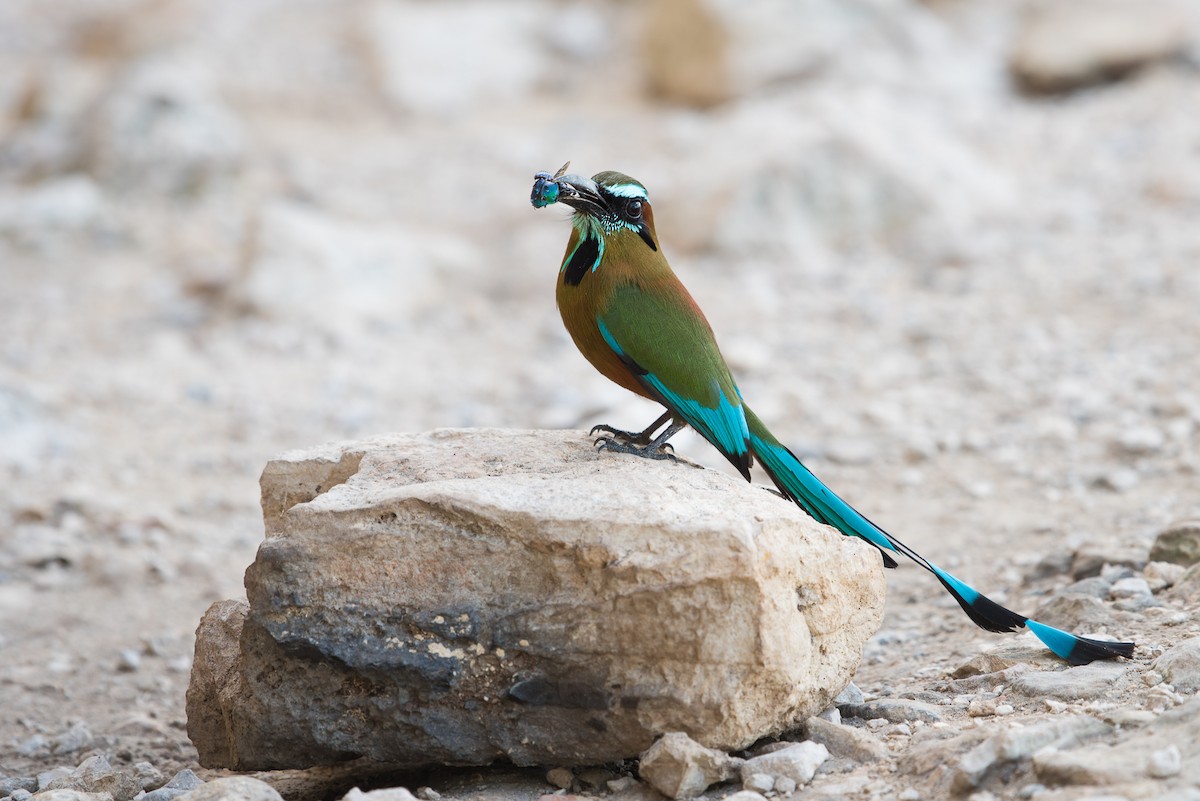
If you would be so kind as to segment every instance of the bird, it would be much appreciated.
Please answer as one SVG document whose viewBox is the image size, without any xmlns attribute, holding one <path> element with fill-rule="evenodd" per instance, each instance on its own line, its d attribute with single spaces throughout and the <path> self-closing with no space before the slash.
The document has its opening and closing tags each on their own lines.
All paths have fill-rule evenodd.
<svg viewBox="0 0 1200 801">
<path fill-rule="evenodd" d="M 896 554 L 905 556 L 933 575 L 976 625 L 991 632 L 1031 631 L 1051 652 L 1072 665 L 1133 655 L 1134 643 L 1105 641 L 1078 636 L 1009 610 L 924 557 L 860 513 L 816 477 L 791 450 L 779 441 L 745 402 L 702 311 L 671 268 L 661 248 L 646 187 L 636 179 L 616 171 L 601 172 L 590 178 L 566 172 L 569 162 L 553 174 L 536 172 L 530 202 L 538 209 L 560 202 L 572 208 L 571 232 L 557 278 L 556 300 L 565 328 L 581 353 L 600 373 L 623 388 L 666 407 L 664 413 L 642 432 L 625 431 L 603 424 L 590 430 L 598 449 L 652 459 L 675 459 L 668 440 L 689 425 L 722 454 L 747 481 L 751 481 L 751 466 L 757 461 L 782 495 L 820 522 L 869 542 L 879 550 L 885 567 L 897 567 Z"/>
</svg>

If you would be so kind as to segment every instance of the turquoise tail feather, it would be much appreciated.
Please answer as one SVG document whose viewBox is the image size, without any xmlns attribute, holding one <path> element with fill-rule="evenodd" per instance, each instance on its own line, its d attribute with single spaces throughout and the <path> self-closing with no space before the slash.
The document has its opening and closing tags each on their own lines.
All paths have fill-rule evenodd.
<svg viewBox="0 0 1200 801">
<path fill-rule="evenodd" d="M 969 585 L 938 567 L 873 523 L 838 496 L 805 467 L 799 459 L 776 439 L 748 407 L 744 407 L 748 427 L 750 449 L 781 492 L 819 521 L 835 527 L 844 534 L 865 539 L 880 550 L 887 568 L 897 566 L 890 553 L 901 553 L 933 574 L 975 624 L 988 631 L 1009 632 L 1025 627 L 1057 655 L 1072 664 L 1085 664 L 1095 660 L 1132 656 L 1134 643 L 1100 641 L 1074 635 L 1020 615 L 991 600 Z"/>
</svg>

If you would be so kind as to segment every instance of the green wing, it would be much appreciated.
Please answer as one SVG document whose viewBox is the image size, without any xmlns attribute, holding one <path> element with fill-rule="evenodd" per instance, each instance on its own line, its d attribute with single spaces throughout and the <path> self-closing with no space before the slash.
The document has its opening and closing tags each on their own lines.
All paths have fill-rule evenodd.
<svg viewBox="0 0 1200 801">
<path fill-rule="evenodd" d="M 749 479 L 749 433 L 740 393 L 720 353 L 708 324 L 689 297 L 663 292 L 656 292 L 634 285 L 626 285 L 615 290 L 606 309 L 597 317 L 597 325 L 606 343 L 636 376 L 641 384 L 677 417 L 687 422 L 711 443 Z"/>
</svg>

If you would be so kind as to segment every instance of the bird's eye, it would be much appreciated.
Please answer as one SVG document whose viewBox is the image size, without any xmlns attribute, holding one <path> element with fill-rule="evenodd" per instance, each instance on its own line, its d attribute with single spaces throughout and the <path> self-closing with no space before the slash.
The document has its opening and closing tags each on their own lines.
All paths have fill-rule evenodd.
<svg viewBox="0 0 1200 801">
<path fill-rule="evenodd" d="M 626 214 L 630 219 L 635 220 L 639 219 L 642 215 L 642 201 L 638 199 L 630 199 L 626 205 Z"/>
</svg>

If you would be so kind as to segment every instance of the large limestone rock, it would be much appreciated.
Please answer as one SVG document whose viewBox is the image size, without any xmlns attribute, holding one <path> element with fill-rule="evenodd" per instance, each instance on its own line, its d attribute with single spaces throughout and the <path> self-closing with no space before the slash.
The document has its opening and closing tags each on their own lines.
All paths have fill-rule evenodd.
<svg viewBox="0 0 1200 801">
<path fill-rule="evenodd" d="M 188 730 L 204 765 L 246 770 L 299 767 L 361 757 L 398 766 L 484 764 L 504 757 L 518 764 L 595 764 L 637 755 L 663 732 L 682 731 L 707 746 L 732 750 L 799 724 L 825 707 L 852 677 L 865 640 L 880 624 L 885 584 L 875 550 L 816 523 L 791 504 L 727 475 L 690 466 L 597 453 L 579 432 L 447 430 L 333 445 L 285 455 L 267 465 L 261 484 L 267 536 L 245 578 L 249 605 L 231 600 L 214 605 L 201 622 L 187 706 Z"/>
</svg>

